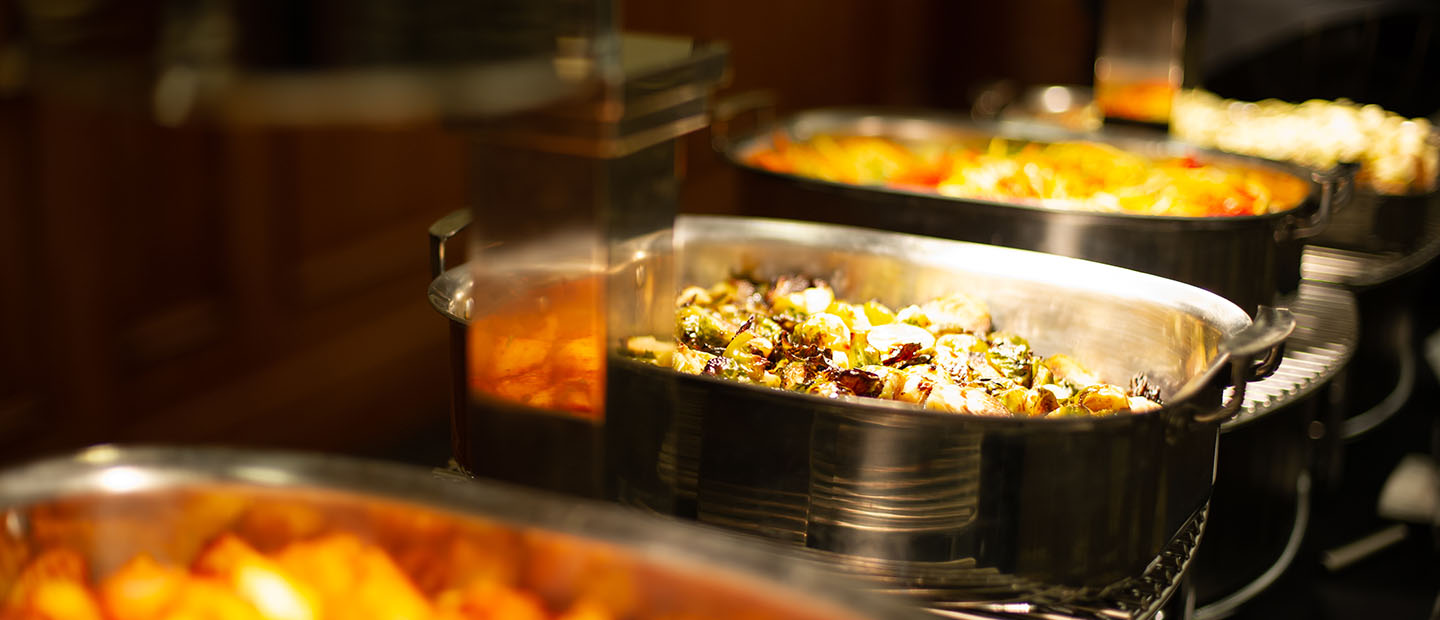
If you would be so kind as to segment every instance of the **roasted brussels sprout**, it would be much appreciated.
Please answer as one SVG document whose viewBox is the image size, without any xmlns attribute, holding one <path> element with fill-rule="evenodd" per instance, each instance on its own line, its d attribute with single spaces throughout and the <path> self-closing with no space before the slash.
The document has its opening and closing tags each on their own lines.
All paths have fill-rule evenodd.
<svg viewBox="0 0 1440 620">
<path fill-rule="evenodd" d="M 652 361 L 660 365 L 670 365 L 670 360 L 676 349 L 676 345 L 672 343 L 662 342 L 652 336 L 644 336 L 627 339 L 625 353 L 631 357 Z"/>
<path fill-rule="evenodd" d="M 1082 388 L 1099 383 L 1099 380 L 1077 361 L 1065 354 L 1057 354 L 1046 359 L 1044 363 L 1051 371 L 1053 375 L 1057 380 L 1066 382 L 1078 388 Z"/>
<path fill-rule="evenodd" d="M 1098 384 L 1083 389 L 1075 397 L 1077 401 L 1092 413 L 1107 413 L 1129 411 L 1129 396 L 1121 388 L 1112 385 Z"/>
<path fill-rule="evenodd" d="M 826 310 L 827 313 L 840 317 L 851 331 L 867 332 L 873 327 L 862 306 L 837 301 L 832 303 Z"/>
<path fill-rule="evenodd" d="M 823 312 L 812 315 L 796 326 L 794 333 L 800 343 L 825 348 L 848 348 L 850 344 L 850 331 L 841 317 Z"/>
<path fill-rule="evenodd" d="M 698 351 L 682 345 L 677 350 L 672 357 L 671 369 L 690 374 L 699 374 L 703 372 L 712 358 L 717 356 L 702 351 Z"/>
<path fill-rule="evenodd" d="M 1030 348 L 1024 345 L 1001 342 L 990 347 L 985 354 L 987 360 L 993 368 L 1004 377 L 1019 385 L 1029 385 L 1031 377 Z"/>
<path fill-rule="evenodd" d="M 970 415 L 1058 418 L 1140 413 L 1160 408 L 1159 391 L 1141 376 L 1124 388 L 1102 382 L 1078 361 L 1064 354 L 1041 358 L 1021 335 L 994 330 L 985 304 L 961 293 L 893 311 L 874 299 L 859 305 L 836 299 L 834 292 L 825 282 L 797 276 L 786 276 L 767 283 L 735 277 L 708 288 L 688 287 L 679 295 L 674 346 L 649 338 L 631 338 L 621 352 L 637 359 L 688 372 L 835 398 L 872 397 L 907 402 L 931 410 Z"/>
<path fill-rule="evenodd" d="M 966 295 L 957 293 L 925 304 L 922 309 L 930 322 L 929 328 L 936 334 L 961 333 L 985 333 L 990 330 L 991 322 L 988 310 L 984 304 Z"/>
<path fill-rule="evenodd" d="M 866 335 L 867 351 L 886 365 L 893 365 L 901 360 L 901 356 L 911 357 L 931 350 L 935 343 L 934 335 L 922 328 L 906 323 L 890 323 L 872 328 Z"/>
<path fill-rule="evenodd" d="M 688 305 L 677 310 L 677 337 L 681 343 L 689 347 L 711 353 L 718 353 L 723 351 L 737 330 L 714 310 L 697 305 Z"/>
<path fill-rule="evenodd" d="M 824 285 L 806 288 L 802 290 L 778 296 L 772 302 L 772 308 L 778 312 L 792 311 L 804 316 L 824 312 L 834 301 L 834 293 L 829 287 Z"/>
<path fill-rule="evenodd" d="M 710 305 L 712 302 L 712 297 L 707 290 L 697 286 L 690 286 L 681 291 L 677 298 L 676 303 L 677 307 L 683 307 L 695 305 Z"/>
</svg>

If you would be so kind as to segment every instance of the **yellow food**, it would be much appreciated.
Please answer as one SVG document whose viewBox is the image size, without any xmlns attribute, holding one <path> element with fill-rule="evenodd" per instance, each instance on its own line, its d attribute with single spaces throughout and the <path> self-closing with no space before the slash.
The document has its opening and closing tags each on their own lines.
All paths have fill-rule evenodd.
<svg viewBox="0 0 1440 620">
<path fill-rule="evenodd" d="M 427 596 L 386 551 L 349 534 L 336 534 L 290 543 L 271 553 L 261 553 L 240 537 L 227 532 L 212 540 L 188 568 L 166 564 L 146 555 L 137 556 L 93 583 L 83 556 L 64 547 L 44 552 L 29 562 L 4 596 L 0 620 L 516 620 L 614 620 L 611 610 L 592 597 L 581 599 L 567 609 L 548 610 L 540 597 L 485 571 L 466 582 Z"/>
<path fill-rule="evenodd" d="M 1357 182 L 1382 194 L 1399 195 L 1435 191 L 1440 172 L 1440 141 L 1432 125 L 1424 118 L 1408 119 L 1373 105 L 1361 105 L 1344 99 L 1335 101 L 1311 100 L 1297 105 L 1273 99 L 1254 103 L 1224 99 L 1202 90 L 1183 91 L 1176 100 L 1172 131 L 1183 140 L 1211 148 L 1291 162 L 1323 171 L 1341 163 L 1360 163 Z"/>
<path fill-rule="evenodd" d="M 962 142 L 905 143 L 885 137 L 820 135 L 797 143 L 778 133 L 770 145 L 746 156 L 747 163 L 768 170 L 836 182 L 938 193 L 948 196 L 1042 206 L 1059 209 L 1191 217 L 1257 215 L 1286 210 L 1300 205 L 1309 190 L 1304 182 L 1292 176 L 1258 168 L 1211 164 L 1189 157 L 1154 160 L 1098 142 L 1080 141 L 1048 144 L 991 139 L 982 149 Z"/>
</svg>

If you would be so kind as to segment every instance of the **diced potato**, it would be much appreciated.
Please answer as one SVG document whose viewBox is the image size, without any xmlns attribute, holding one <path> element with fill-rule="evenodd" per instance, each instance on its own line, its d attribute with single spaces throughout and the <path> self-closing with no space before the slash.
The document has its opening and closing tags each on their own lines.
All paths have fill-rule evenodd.
<svg viewBox="0 0 1440 620">
<path fill-rule="evenodd" d="M 534 338 L 518 337 L 506 337 L 497 340 L 495 347 L 495 354 L 490 372 L 492 376 L 498 378 L 511 377 L 534 370 L 548 358 L 550 345 L 549 341 Z"/>
<path fill-rule="evenodd" d="M 208 579 L 191 578 L 186 581 L 174 601 L 159 618 L 163 620 L 267 620 L 248 602 L 220 582 Z"/>
<path fill-rule="evenodd" d="M 547 620 L 547 613 L 537 597 L 530 593 L 513 589 L 493 581 L 480 581 L 462 589 L 443 592 L 438 599 L 437 606 L 443 614 L 475 620 Z"/>
<path fill-rule="evenodd" d="M 608 609 L 605 605 L 587 600 L 581 600 L 572 606 L 565 612 L 558 617 L 557 620 L 614 620 L 615 616 Z"/>
<path fill-rule="evenodd" d="M 102 581 L 99 588 L 100 599 L 112 620 L 152 620 L 161 616 L 179 597 L 190 577 L 182 568 L 163 565 L 147 555 L 140 555 L 130 560 L 114 573 Z"/>
<path fill-rule="evenodd" d="M 18 606 L 20 617 L 29 620 L 104 620 L 100 607 L 94 596 L 82 582 L 63 579 L 45 580 L 31 590 L 26 600 Z"/>
<path fill-rule="evenodd" d="M 85 606 L 79 595 L 85 592 L 84 584 L 88 576 L 88 567 L 82 555 L 72 549 L 58 548 L 42 552 L 24 567 L 6 595 L 4 609 L 21 614 L 22 617 L 53 618 L 60 620 L 67 616 L 53 616 L 48 614 L 74 609 L 84 611 Z M 67 586 L 57 586 L 53 584 L 71 584 Z M 73 587 L 79 587 L 78 593 Z"/>
<path fill-rule="evenodd" d="M 358 620 L 411 620 L 430 617 L 433 611 L 428 601 L 384 551 L 347 534 L 335 534 L 318 539 L 290 544 L 276 555 L 276 560 L 281 567 L 318 593 L 328 617 Z"/>
<path fill-rule="evenodd" d="M 254 607 L 262 617 L 272 620 L 314 620 L 323 616 L 320 598 L 314 590 L 306 586 L 268 557 L 262 555 L 236 536 L 227 534 L 214 541 L 195 561 L 194 569 L 197 574 L 212 576 L 226 585 L 242 599 Z"/>
<path fill-rule="evenodd" d="M 554 362 L 553 374 L 556 379 L 561 380 L 593 377 L 597 378 L 603 364 L 602 351 L 602 346 L 599 340 L 594 338 L 580 338 L 563 341 L 553 356 Z"/>
</svg>

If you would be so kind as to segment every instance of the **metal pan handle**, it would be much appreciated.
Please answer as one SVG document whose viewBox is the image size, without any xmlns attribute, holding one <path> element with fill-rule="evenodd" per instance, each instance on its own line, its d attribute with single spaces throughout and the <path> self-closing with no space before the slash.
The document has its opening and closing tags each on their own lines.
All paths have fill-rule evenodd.
<svg viewBox="0 0 1440 620">
<path fill-rule="evenodd" d="M 1294 330 L 1296 323 L 1293 313 L 1288 309 L 1261 305 L 1251 325 L 1221 341 L 1219 350 L 1229 356 L 1231 367 L 1231 382 L 1233 389 L 1230 399 L 1217 411 L 1196 414 L 1195 421 L 1201 423 L 1220 422 L 1236 415 L 1242 407 L 1247 383 L 1265 378 L 1274 373 L 1283 358 L 1285 341 Z"/>
<path fill-rule="evenodd" d="M 438 277 L 446 270 L 446 253 L 445 244 L 450 239 L 466 228 L 472 222 L 472 215 L 469 208 L 464 208 L 452 212 L 442 217 L 431 225 L 428 231 L 430 246 L 431 279 Z"/>
<path fill-rule="evenodd" d="M 1360 438 L 1395 416 L 1409 401 L 1415 389 L 1418 362 L 1413 344 L 1414 338 L 1411 323 L 1407 320 L 1399 324 L 1403 336 L 1397 340 L 1398 344 L 1397 349 L 1399 367 L 1395 386 L 1389 394 L 1379 402 L 1365 411 L 1345 419 L 1342 426 L 1341 435 L 1344 440 L 1351 441 Z"/>
<path fill-rule="evenodd" d="M 742 119 L 753 118 L 752 127 L 757 128 L 772 125 L 776 117 L 777 97 L 773 91 L 765 90 L 757 90 L 740 93 L 719 99 L 713 107 L 711 124 L 712 146 L 716 151 L 725 152 L 730 146 L 735 127 Z"/>
<path fill-rule="evenodd" d="M 1355 177 L 1358 171 L 1359 165 L 1354 163 L 1341 163 L 1328 170 L 1312 172 L 1312 179 L 1321 186 L 1320 203 L 1316 211 L 1306 218 L 1298 222 L 1291 232 L 1291 239 L 1301 239 L 1313 237 L 1324 231 L 1334 213 L 1348 205 L 1354 194 Z"/>
</svg>

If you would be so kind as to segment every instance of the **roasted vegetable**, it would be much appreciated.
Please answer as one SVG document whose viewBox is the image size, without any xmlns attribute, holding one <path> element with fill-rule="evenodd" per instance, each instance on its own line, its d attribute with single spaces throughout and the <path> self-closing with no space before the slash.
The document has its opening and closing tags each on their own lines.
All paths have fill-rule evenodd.
<svg viewBox="0 0 1440 620">
<path fill-rule="evenodd" d="M 735 334 L 737 330 L 716 311 L 701 305 L 689 304 L 678 309 L 677 334 L 680 343 L 692 348 L 714 354 L 723 351 Z"/>
<path fill-rule="evenodd" d="M 1299 205 L 1309 191 L 1304 180 L 1260 168 L 1205 163 L 1189 157 L 1152 159 L 1099 142 L 1077 141 L 1046 144 L 996 138 L 982 144 L 966 141 L 903 142 L 884 137 L 819 135 L 799 142 L 777 134 L 770 148 L 758 149 L 745 160 L 758 168 L 843 183 L 881 186 L 961 197 L 1049 207 L 1058 209 L 1200 217 L 1254 215 L 1283 211 Z M 972 323 L 966 329 L 982 331 Z"/>
<path fill-rule="evenodd" d="M 1231 101 L 1201 90 L 1185 90 L 1176 99 L 1172 127 L 1173 134 L 1191 144 L 1297 164 L 1322 171 L 1343 163 L 1360 163 L 1356 183 L 1382 194 L 1401 195 L 1434 192 L 1440 180 L 1440 134 L 1427 118 L 1408 119 L 1373 104 L 1365 105 L 1343 99 L 1334 101 L 1312 100 L 1297 104 L 1271 99 L 1258 102 Z"/>
<path fill-rule="evenodd" d="M 906 306 L 897 313 L 873 299 L 860 305 L 838 300 L 826 283 L 794 275 L 768 283 L 733 278 L 708 289 L 689 287 L 677 299 L 676 345 L 669 351 L 652 338 L 632 338 L 622 350 L 633 358 L 669 366 L 684 373 L 708 375 L 833 398 L 870 397 L 902 401 L 932 410 L 980 416 L 1061 417 L 1139 413 L 1160 408 L 1159 393 L 1142 375 L 1125 388 L 1103 383 L 1074 359 L 1062 354 L 1044 358 L 1035 353 L 1027 340 L 1013 333 L 993 331 L 988 308 L 979 300 L 957 293 L 919 305 Z M 734 302 L 737 297 L 747 298 L 744 312 Z"/>
</svg>

